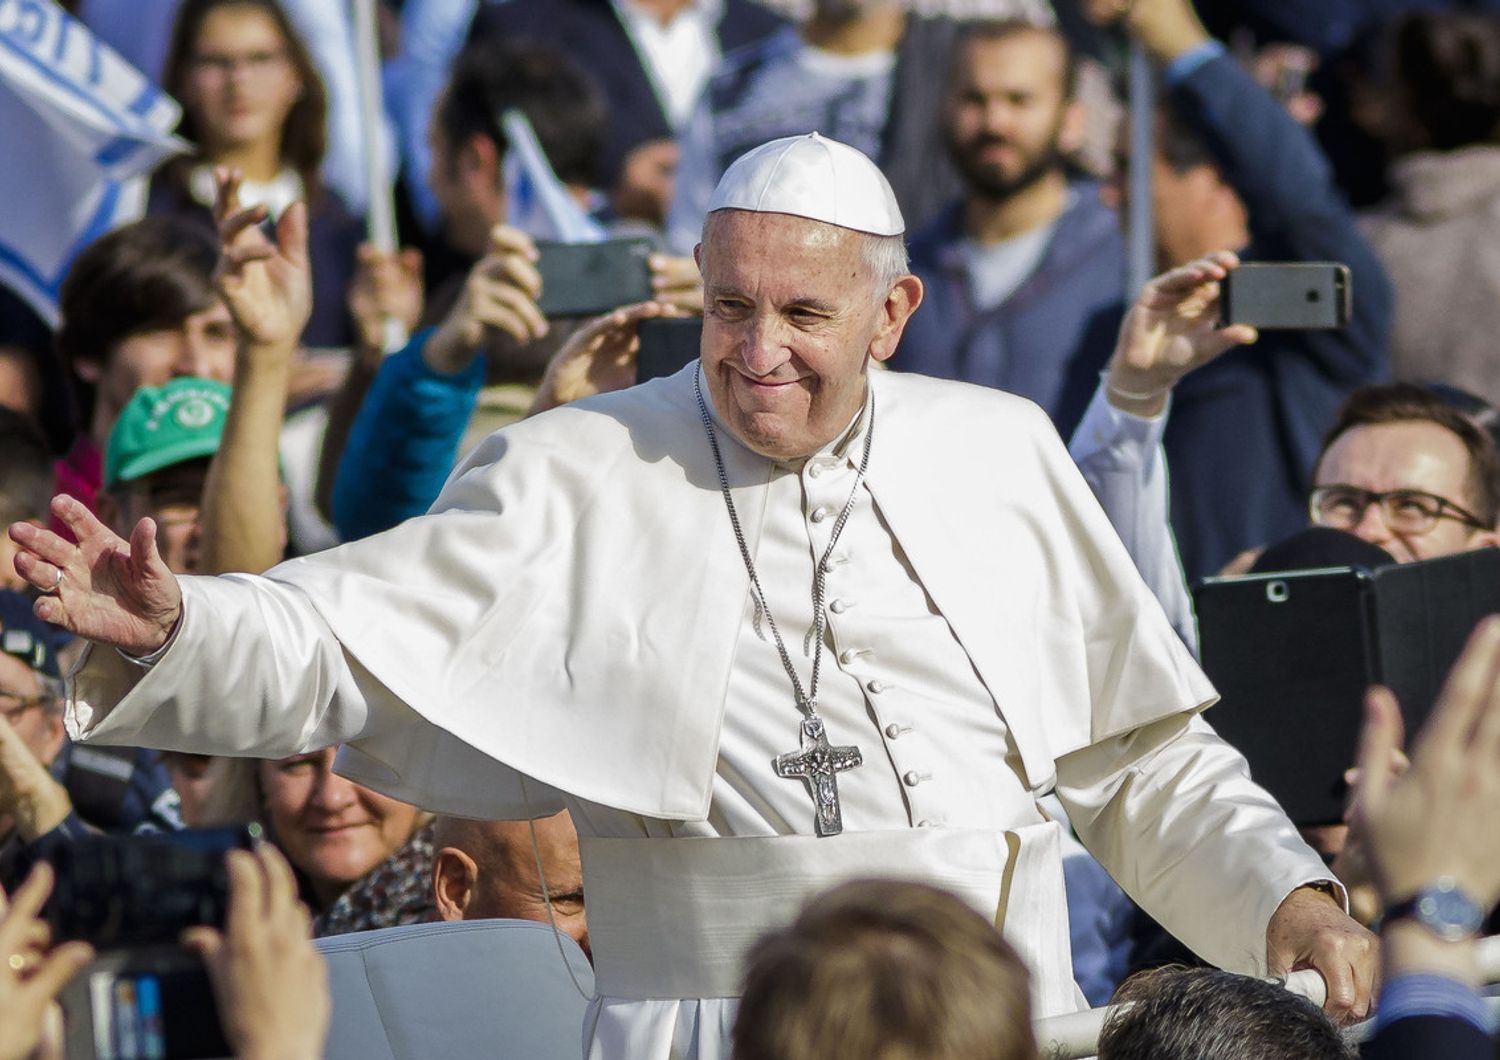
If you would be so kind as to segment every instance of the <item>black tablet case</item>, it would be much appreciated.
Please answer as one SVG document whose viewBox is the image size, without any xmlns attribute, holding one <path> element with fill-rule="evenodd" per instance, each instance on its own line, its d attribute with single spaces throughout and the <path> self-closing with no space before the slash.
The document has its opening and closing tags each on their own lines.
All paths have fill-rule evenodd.
<svg viewBox="0 0 1500 1060">
<path fill-rule="evenodd" d="M 1377 569 L 1345 568 L 1205 580 L 1195 588 L 1202 665 L 1222 698 L 1205 716 L 1220 733 L 1246 755 L 1254 778 L 1277 798 L 1299 826 L 1340 821 L 1345 801 L 1344 771 L 1354 763 L 1365 689 L 1374 682 L 1389 685 L 1400 699 L 1409 735 L 1419 729 L 1475 624 L 1487 614 L 1500 612 L 1500 550 L 1483 550 Z"/>
</svg>

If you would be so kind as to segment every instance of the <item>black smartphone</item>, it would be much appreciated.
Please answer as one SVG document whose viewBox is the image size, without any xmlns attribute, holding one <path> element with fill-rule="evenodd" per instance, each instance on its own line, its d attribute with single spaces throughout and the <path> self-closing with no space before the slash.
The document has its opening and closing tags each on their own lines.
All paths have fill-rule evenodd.
<svg viewBox="0 0 1500 1060">
<path fill-rule="evenodd" d="M 1239 266 L 1222 282 L 1220 325 L 1245 324 L 1261 329 L 1335 330 L 1348 326 L 1352 304 L 1351 272 L 1346 265 L 1329 262 L 1303 263 L 1250 263 Z"/>
<path fill-rule="evenodd" d="M 673 375 L 699 356 L 702 337 L 703 321 L 700 316 L 674 318 L 647 318 L 638 324 L 639 346 L 637 357 L 637 383 L 644 382 L 650 379 Z"/>
<path fill-rule="evenodd" d="M 207 969 L 195 955 L 177 946 L 164 945 L 102 954 L 94 959 L 65 988 L 59 998 L 64 1018 L 66 1060 L 209 1060 L 233 1055 L 225 1038 Z"/>
<path fill-rule="evenodd" d="M 623 306 L 649 300 L 653 297 L 649 259 L 654 250 L 652 241 L 643 237 L 591 243 L 537 243 L 539 257 L 537 268 L 541 275 L 542 288 L 536 304 L 548 318 L 585 317 L 599 315 Z"/>
</svg>

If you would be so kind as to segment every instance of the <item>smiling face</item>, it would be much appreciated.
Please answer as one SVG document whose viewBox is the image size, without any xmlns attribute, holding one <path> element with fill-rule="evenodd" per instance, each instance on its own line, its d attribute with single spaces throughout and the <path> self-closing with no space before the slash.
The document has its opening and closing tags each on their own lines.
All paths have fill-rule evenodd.
<svg viewBox="0 0 1500 1060">
<path fill-rule="evenodd" d="M 785 460 L 810 455 L 845 431 L 864 401 L 867 359 L 885 360 L 893 354 L 905 322 L 921 300 L 921 282 L 909 275 L 882 291 L 867 262 L 864 234 L 791 215 L 725 210 L 711 214 L 697 254 L 705 285 L 705 317 L 701 353 L 706 382 L 719 416 L 742 443 L 764 455 Z"/>
<path fill-rule="evenodd" d="M 332 772 L 335 750 L 330 748 L 314 753 L 260 763 L 260 778 L 267 819 L 273 838 L 290 863 L 307 877 L 319 902 L 325 909 L 344 891 L 400 848 L 416 830 L 419 810 L 355 784 Z"/>
</svg>

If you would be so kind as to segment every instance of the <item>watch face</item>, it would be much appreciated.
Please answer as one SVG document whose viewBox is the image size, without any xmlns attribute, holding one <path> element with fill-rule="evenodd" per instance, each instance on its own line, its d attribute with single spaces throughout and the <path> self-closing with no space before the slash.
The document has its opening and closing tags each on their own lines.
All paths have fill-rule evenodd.
<svg viewBox="0 0 1500 1060">
<path fill-rule="evenodd" d="M 1424 891 L 1418 898 L 1415 912 L 1422 923 L 1445 938 L 1455 940 L 1467 938 L 1477 934 L 1483 923 L 1483 910 L 1471 899 L 1460 890 L 1434 888 Z"/>
</svg>

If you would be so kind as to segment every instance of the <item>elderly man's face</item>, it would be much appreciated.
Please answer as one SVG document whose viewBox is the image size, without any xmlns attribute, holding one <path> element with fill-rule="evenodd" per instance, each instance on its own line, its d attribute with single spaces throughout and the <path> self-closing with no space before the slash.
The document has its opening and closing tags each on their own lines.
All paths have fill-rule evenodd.
<svg viewBox="0 0 1500 1060">
<path fill-rule="evenodd" d="M 846 229 L 791 215 L 724 210 L 710 216 L 698 257 L 705 285 L 705 319 L 701 353 L 704 372 L 717 411 L 737 438 L 756 452 L 782 459 L 810 455 L 845 431 L 864 400 L 866 361 L 891 357 L 907 318 L 921 300 L 921 283 L 908 275 L 888 292 L 879 291 L 866 263 L 863 241 L 870 238 Z"/>
<path fill-rule="evenodd" d="M 1356 426 L 1338 437 L 1324 455 L 1315 472 L 1315 486 L 1344 484 L 1375 492 L 1414 490 L 1434 494 L 1473 513 L 1480 506 L 1469 485 L 1470 459 L 1463 442 L 1453 432 L 1435 422 L 1407 421 Z M 1417 536 L 1397 534 L 1385 523 L 1379 505 L 1369 505 L 1349 532 L 1388 551 L 1399 562 L 1434 558 L 1495 543 L 1495 533 L 1479 530 L 1453 518 L 1439 518 L 1431 530 Z"/>
</svg>

